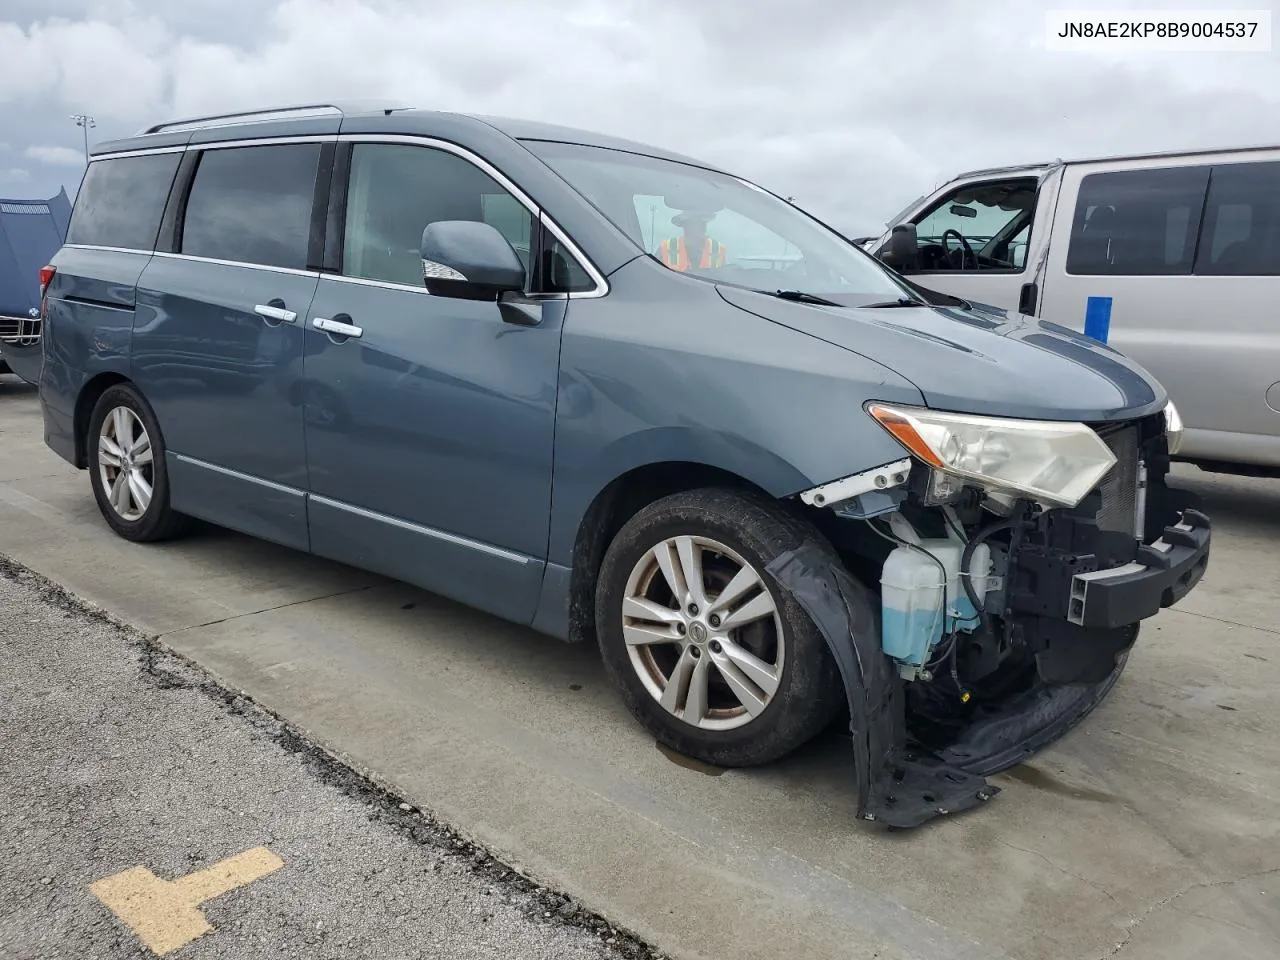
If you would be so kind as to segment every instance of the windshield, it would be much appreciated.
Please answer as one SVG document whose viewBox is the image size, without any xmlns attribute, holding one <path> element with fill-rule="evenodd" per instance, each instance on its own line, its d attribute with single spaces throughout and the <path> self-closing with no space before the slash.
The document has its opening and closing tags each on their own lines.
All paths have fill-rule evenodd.
<svg viewBox="0 0 1280 960">
<path fill-rule="evenodd" d="M 797 291 L 852 305 L 907 296 L 910 288 L 867 254 L 776 196 L 736 178 L 688 164 L 606 148 L 556 142 L 526 141 L 525 145 L 549 165 L 647 253 L 668 268 L 706 280 L 775 293 L 779 290 Z"/>
</svg>

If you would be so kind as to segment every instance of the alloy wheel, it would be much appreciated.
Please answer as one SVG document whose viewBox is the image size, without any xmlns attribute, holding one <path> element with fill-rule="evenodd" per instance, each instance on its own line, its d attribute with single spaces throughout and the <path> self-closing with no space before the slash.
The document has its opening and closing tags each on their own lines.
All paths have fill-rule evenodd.
<svg viewBox="0 0 1280 960">
<path fill-rule="evenodd" d="M 110 411 L 103 421 L 99 431 L 97 457 L 102 487 L 113 510 L 122 520 L 133 522 L 139 520 L 146 512 L 151 502 L 154 488 L 154 467 L 151 440 L 141 420 L 133 410 L 125 406 L 117 406 Z"/>
<path fill-rule="evenodd" d="M 646 690 L 668 713 L 702 730 L 730 730 L 749 724 L 768 707 L 778 689 L 784 664 L 785 637 L 775 598 L 757 570 L 728 546 L 703 536 L 675 536 L 664 540 L 643 555 L 628 577 L 622 605 L 623 633 L 630 661 Z"/>
</svg>

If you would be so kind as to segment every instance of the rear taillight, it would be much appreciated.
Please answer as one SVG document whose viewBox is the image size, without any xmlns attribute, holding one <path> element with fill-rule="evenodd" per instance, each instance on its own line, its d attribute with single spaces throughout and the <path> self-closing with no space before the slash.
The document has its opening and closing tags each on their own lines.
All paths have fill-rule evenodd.
<svg viewBox="0 0 1280 960">
<path fill-rule="evenodd" d="M 46 293 L 50 284 L 56 273 L 56 267 L 50 265 L 46 265 L 39 270 L 39 282 L 40 304 L 39 312 L 42 320 L 47 319 L 47 306 Z"/>
</svg>

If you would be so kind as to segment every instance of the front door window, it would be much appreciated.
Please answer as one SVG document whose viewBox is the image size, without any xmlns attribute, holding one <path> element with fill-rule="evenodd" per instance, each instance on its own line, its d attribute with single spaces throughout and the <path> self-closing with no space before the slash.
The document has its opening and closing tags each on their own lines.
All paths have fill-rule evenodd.
<svg viewBox="0 0 1280 960">
<path fill-rule="evenodd" d="M 967 184 L 951 192 L 915 222 L 920 254 L 919 269 L 924 272 L 992 271 L 1019 272 L 1025 268 L 1027 247 L 1034 217 L 1038 182 L 1034 177 Z"/>
</svg>

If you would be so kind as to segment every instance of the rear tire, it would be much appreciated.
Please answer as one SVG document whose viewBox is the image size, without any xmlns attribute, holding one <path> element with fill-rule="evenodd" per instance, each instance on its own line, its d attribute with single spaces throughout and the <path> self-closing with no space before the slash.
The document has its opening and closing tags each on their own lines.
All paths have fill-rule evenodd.
<svg viewBox="0 0 1280 960">
<path fill-rule="evenodd" d="M 774 559 L 820 534 L 767 497 L 729 489 L 709 488 L 674 494 L 643 508 L 622 527 L 605 554 L 596 588 L 596 626 L 606 670 L 636 719 L 665 746 L 718 767 L 742 767 L 768 763 L 795 750 L 825 728 L 845 704 L 839 672 L 822 635 L 796 599 L 765 570 Z"/>
<path fill-rule="evenodd" d="M 114 532 L 125 539 L 137 542 L 154 542 L 182 536 L 190 529 L 192 519 L 171 509 L 164 441 L 153 411 L 134 386 L 122 383 L 107 388 L 97 401 L 89 418 L 85 446 L 92 489 L 102 515 Z"/>
</svg>

